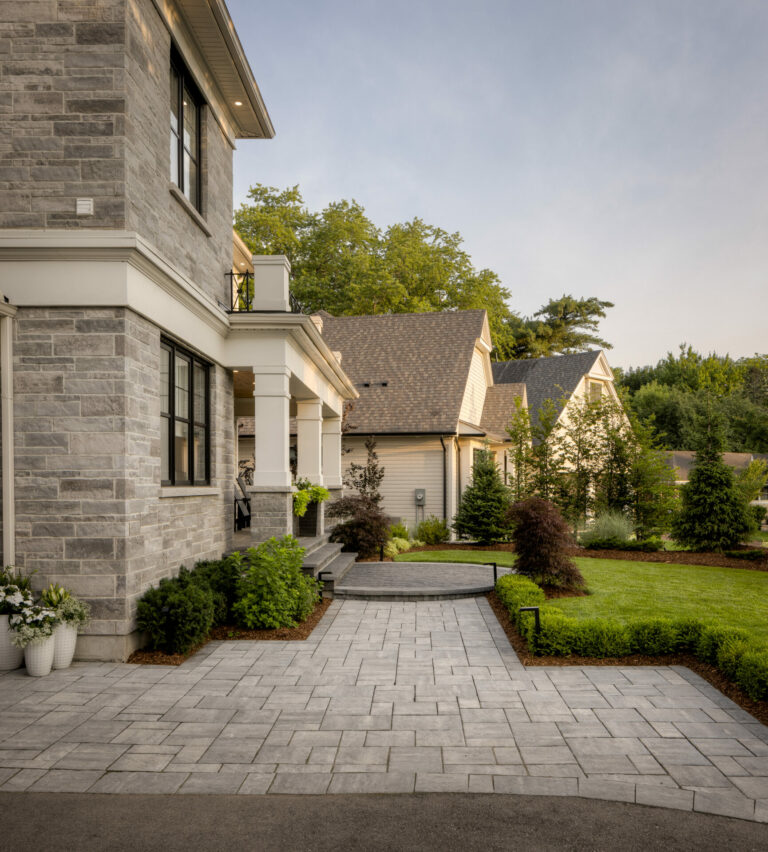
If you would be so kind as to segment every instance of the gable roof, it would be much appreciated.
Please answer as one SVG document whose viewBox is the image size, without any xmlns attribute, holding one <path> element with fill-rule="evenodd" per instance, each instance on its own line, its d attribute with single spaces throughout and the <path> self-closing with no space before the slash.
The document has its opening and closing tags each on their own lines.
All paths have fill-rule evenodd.
<svg viewBox="0 0 768 852">
<path fill-rule="evenodd" d="M 494 385 L 487 388 L 480 427 L 491 437 L 507 441 L 506 428 L 509 424 L 512 413 L 515 407 L 515 399 L 522 398 L 523 406 L 527 405 L 527 394 L 525 384 L 515 383 Z"/>
<path fill-rule="evenodd" d="M 525 359 L 492 363 L 493 380 L 497 384 L 524 383 L 527 390 L 527 398 L 532 423 L 537 423 L 539 410 L 547 399 L 551 399 L 557 404 L 563 396 L 571 397 L 583 376 L 591 371 L 601 354 L 600 350 L 534 359 Z"/>
<path fill-rule="evenodd" d="M 486 325 L 486 313 L 483 309 L 452 312 L 333 317 L 324 312 L 316 316 L 322 323 L 322 335 L 331 350 L 341 352 L 343 368 L 361 396 L 350 405 L 348 420 L 354 434 L 377 434 L 456 433 L 461 407 L 476 341 L 483 336 Z"/>
</svg>

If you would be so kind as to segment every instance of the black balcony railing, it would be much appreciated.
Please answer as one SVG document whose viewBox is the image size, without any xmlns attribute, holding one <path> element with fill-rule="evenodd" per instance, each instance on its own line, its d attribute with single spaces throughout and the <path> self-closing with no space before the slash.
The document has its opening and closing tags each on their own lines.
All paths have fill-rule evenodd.
<svg viewBox="0 0 768 852">
<path fill-rule="evenodd" d="M 252 272 L 237 273 L 229 271 L 226 275 L 230 282 L 231 300 L 231 312 L 253 312 L 255 309 L 253 305 L 254 299 L 254 277 Z M 306 313 L 302 305 L 295 297 L 293 293 L 289 291 L 290 312 L 302 314 Z"/>
</svg>

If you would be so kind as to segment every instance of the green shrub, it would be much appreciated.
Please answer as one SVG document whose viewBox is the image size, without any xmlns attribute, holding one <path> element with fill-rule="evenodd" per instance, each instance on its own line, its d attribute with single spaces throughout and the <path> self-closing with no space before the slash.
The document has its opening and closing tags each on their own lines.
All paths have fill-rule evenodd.
<svg viewBox="0 0 768 852">
<path fill-rule="evenodd" d="M 676 643 L 675 650 L 678 652 L 691 653 L 695 653 L 703 631 L 706 627 L 700 620 L 693 618 L 685 618 L 683 619 L 676 619 L 673 623 L 676 633 Z"/>
<path fill-rule="evenodd" d="M 307 479 L 301 479 L 296 482 L 298 490 L 293 493 L 293 514 L 297 517 L 302 517 L 306 514 L 308 507 L 311 503 L 321 503 L 329 499 L 330 493 L 327 489 L 322 486 L 313 484 Z"/>
<path fill-rule="evenodd" d="M 450 532 L 446 521 L 432 515 L 427 518 L 418 524 L 415 534 L 415 538 L 427 545 L 436 545 L 448 541 L 450 537 Z"/>
<path fill-rule="evenodd" d="M 255 548 L 249 548 L 244 555 L 239 555 L 243 571 L 238 584 L 238 598 L 233 607 L 233 613 L 239 624 L 250 629 L 269 629 L 293 626 L 307 617 L 313 610 L 320 588 L 316 580 L 303 574 L 301 569 L 304 550 L 293 536 L 286 536 L 281 539 L 272 538 Z"/>
<path fill-rule="evenodd" d="M 409 540 L 410 536 L 407 527 L 401 522 L 391 525 L 389 529 L 389 533 L 391 538 L 400 538 L 404 539 Z"/>
<path fill-rule="evenodd" d="M 214 603 L 214 624 L 225 624 L 231 622 L 232 608 L 237 598 L 237 589 L 240 576 L 240 567 L 237 559 L 233 555 L 220 560 L 202 561 L 196 564 L 192 572 L 189 572 L 188 582 L 207 587 L 212 591 Z"/>
<path fill-rule="evenodd" d="M 214 619 L 214 608 L 213 593 L 209 587 L 189 581 L 189 571 L 181 581 L 177 578 L 161 580 L 159 586 L 148 590 L 137 603 L 137 622 L 139 630 L 148 634 L 150 648 L 170 654 L 185 653 L 194 645 L 204 640 L 213 625 Z"/>
<path fill-rule="evenodd" d="M 411 545 L 410 541 L 406 538 L 394 537 L 391 541 L 400 553 L 409 551 L 411 549 Z"/>
<path fill-rule="evenodd" d="M 385 544 L 383 548 L 383 554 L 384 558 L 390 559 L 394 560 L 399 552 L 396 546 L 390 538 Z"/>
<path fill-rule="evenodd" d="M 721 647 L 728 642 L 750 639 L 748 632 L 739 629 L 720 625 L 711 625 L 703 628 L 695 650 L 696 655 L 701 661 L 715 665 L 717 664 L 717 657 Z"/>
<path fill-rule="evenodd" d="M 722 671 L 725 676 L 731 680 L 735 680 L 742 657 L 748 652 L 753 649 L 754 643 L 748 640 L 732 638 L 721 644 L 717 652 L 716 659 L 716 665 Z"/>
<path fill-rule="evenodd" d="M 592 538 L 585 544 L 582 536 L 582 543 L 586 549 L 595 550 L 621 550 L 635 552 L 656 552 L 662 550 L 664 545 L 661 539 L 656 537 L 644 540 L 636 541 L 632 540 L 626 541 L 614 538 L 602 539 Z"/>
<path fill-rule="evenodd" d="M 729 558 L 750 561 L 760 561 L 764 559 L 768 559 L 768 549 L 764 548 L 757 548 L 759 549 L 745 550 L 737 550 L 725 551 L 724 555 Z"/>
<path fill-rule="evenodd" d="M 660 655 L 674 653 L 679 647 L 679 637 L 675 625 L 671 620 L 660 618 L 644 618 L 631 621 L 627 624 L 629 640 L 632 653 L 647 655 Z"/>
<path fill-rule="evenodd" d="M 768 700 L 768 648 L 758 648 L 745 652 L 741 657 L 738 664 L 735 678 L 737 685 L 745 691 L 748 696 L 754 700 Z"/>
<path fill-rule="evenodd" d="M 759 531 L 765 521 L 768 510 L 765 506 L 750 504 L 748 510 L 750 514 L 756 531 Z"/>
<path fill-rule="evenodd" d="M 588 528 L 580 537 L 580 542 L 587 547 L 593 540 L 615 540 L 619 542 L 628 542 L 633 532 L 633 525 L 631 520 L 621 512 L 613 510 L 608 510 L 597 515 Z"/>
<path fill-rule="evenodd" d="M 496 580 L 495 590 L 498 597 L 509 611 L 512 618 L 516 623 L 519 617 L 518 608 L 524 606 L 542 606 L 546 600 L 543 590 L 527 577 L 508 574 L 500 577 Z"/>
</svg>

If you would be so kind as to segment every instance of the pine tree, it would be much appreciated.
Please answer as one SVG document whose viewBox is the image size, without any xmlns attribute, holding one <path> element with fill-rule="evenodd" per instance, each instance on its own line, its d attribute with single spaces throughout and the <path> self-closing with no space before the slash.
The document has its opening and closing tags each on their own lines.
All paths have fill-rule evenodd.
<svg viewBox="0 0 768 852">
<path fill-rule="evenodd" d="M 672 525 L 673 538 L 677 543 L 695 550 L 708 550 L 721 551 L 733 548 L 749 531 L 750 523 L 744 501 L 736 486 L 732 471 L 722 461 L 722 438 L 710 419 L 702 446 L 697 452 L 688 482 L 681 490 L 681 508 Z"/>
<path fill-rule="evenodd" d="M 458 511 L 453 522 L 453 527 L 459 537 L 474 540 L 482 544 L 487 544 L 506 539 L 509 533 L 509 524 L 505 517 L 510 503 L 510 492 L 503 484 L 496 464 L 491 453 L 487 449 L 477 453 L 473 467 L 472 483 L 464 491 Z"/>
</svg>

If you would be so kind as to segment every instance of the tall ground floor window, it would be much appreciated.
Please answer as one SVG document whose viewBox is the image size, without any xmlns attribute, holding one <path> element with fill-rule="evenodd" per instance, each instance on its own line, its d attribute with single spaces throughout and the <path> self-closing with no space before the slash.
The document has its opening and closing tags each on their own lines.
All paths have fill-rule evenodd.
<svg viewBox="0 0 768 852">
<path fill-rule="evenodd" d="M 209 381 L 210 365 L 169 340 L 163 339 L 161 343 L 161 479 L 163 485 L 207 485 L 210 481 L 210 402 Z"/>
</svg>

